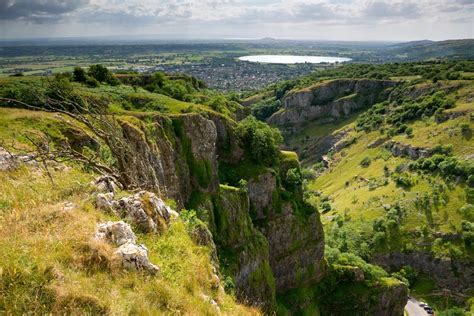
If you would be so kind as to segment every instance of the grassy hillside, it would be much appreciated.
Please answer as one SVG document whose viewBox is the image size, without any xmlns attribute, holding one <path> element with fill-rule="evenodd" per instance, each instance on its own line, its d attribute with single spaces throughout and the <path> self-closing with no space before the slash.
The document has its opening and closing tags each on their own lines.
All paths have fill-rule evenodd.
<svg viewBox="0 0 474 316">
<path fill-rule="evenodd" d="M 258 311 L 236 304 L 235 299 L 216 286 L 216 281 L 213 276 L 209 248 L 195 245 L 190 237 L 185 223 L 179 219 L 160 237 L 138 234 L 139 242 L 148 248 L 151 261 L 162 269 L 159 276 L 154 276 L 122 270 L 113 260 L 113 247 L 105 243 L 93 240 L 97 224 L 109 220 L 120 220 L 95 208 L 93 201 L 93 186 L 89 183 L 97 176 L 74 165 L 52 165 L 50 169 L 54 184 L 44 170 L 34 166 L 23 166 L 16 170 L 0 171 L 0 270 L 0 310 L 15 314 L 29 313 L 44 314 L 48 313 L 99 314 L 150 314 L 186 313 L 217 314 L 216 308 L 209 302 L 212 297 L 220 306 L 221 312 L 228 314 L 257 314 Z M 1 125 L 10 127 L 0 129 L 2 140 L 9 142 L 16 138 L 16 145 L 25 149 L 29 144 L 18 135 L 31 131 L 64 137 L 60 130 L 63 121 L 54 114 L 17 109 L 3 108 L 0 115 Z"/>
<path fill-rule="evenodd" d="M 59 90 L 63 91 L 71 98 L 87 103 L 96 104 L 108 108 L 111 112 L 120 113 L 127 111 L 128 113 L 155 112 L 170 114 L 175 114 L 195 112 L 217 112 L 234 118 L 237 112 L 244 109 L 229 96 L 207 89 L 201 84 L 194 83 L 194 78 L 183 76 L 167 76 L 158 72 L 156 76 L 123 75 L 116 77 L 108 72 L 109 82 L 101 82 L 88 75 L 85 82 L 77 81 L 75 77 L 69 73 L 60 73 L 53 77 L 12 77 L 0 79 L 0 97 L 18 100 L 34 106 L 43 107 L 46 98 L 59 98 L 55 94 Z M 2 101 L 0 106 L 11 106 L 8 102 Z M 118 78 L 126 83 L 121 84 Z"/>
<path fill-rule="evenodd" d="M 474 253 L 472 238 L 474 214 L 473 200 L 474 142 L 472 135 L 474 124 L 472 117 L 474 84 L 470 81 L 450 81 L 442 83 L 432 94 L 454 84 L 455 89 L 446 89 L 442 96 L 443 101 L 426 101 L 427 96 L 421 97 L 412 103 L 407 95 L 375 106 L 367 112 L 354 114 L 335 122 L 324 123 L 312 122 L 300 133 L 289 137 L 287 142 L 297 148 L 312 140 L 345 131 L 346 148 L 328 152 L 329 165 L 325 168 L 319 163 L 311 168 L 320 172 L 316 178 L 308 181 L 309 198 L 321 211 L 329 247 L 356 254 L 370 261 L 380 255 L 392 253 L 408 253 L 419 252 L 428 253 L 435 258 L 473 263 Z M 428 275 L 420 275 L 419 279 L 412 278 L 413 293 L 435 305 L 440 310 L 447 308 L 446 302 L 465 301 L 473 294 L 469 284 L 464 284 L 464 293 L 453 291 L 448 295 L 453 300 L 446 300 L 440 287 L 434 283 Z M 429 153 L 427 159 L 391 151 L 390 142 L 394 142 L 404 148 L 425 150 Z M 435 106 L 447 102 L 449 106 L 440 105 L 441 110 L 436 111 Z M 428 291 L 422 284 L 427 282 L 432 285 Z M 405 84 L 404 91 L 408 91 L 412 84 Z M 417 109 L 408 114 L 409 109 Z M 309 150 L 305 155 L 312 155 Z"/>
</svg>

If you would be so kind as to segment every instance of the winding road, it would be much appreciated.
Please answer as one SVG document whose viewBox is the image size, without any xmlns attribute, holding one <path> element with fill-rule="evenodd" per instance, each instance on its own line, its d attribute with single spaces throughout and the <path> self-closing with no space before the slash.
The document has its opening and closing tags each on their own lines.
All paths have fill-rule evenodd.
<svg viewBox="0 0 474 316">
<path fill-rule="evenodd" d="M 425 316 L 429 315 L 423 308 L 419 306 L 420 302 L 413 298 L 409 298 L 405 307 L 405 311 L 407 312 L 409 316 Z"/>
</svg>

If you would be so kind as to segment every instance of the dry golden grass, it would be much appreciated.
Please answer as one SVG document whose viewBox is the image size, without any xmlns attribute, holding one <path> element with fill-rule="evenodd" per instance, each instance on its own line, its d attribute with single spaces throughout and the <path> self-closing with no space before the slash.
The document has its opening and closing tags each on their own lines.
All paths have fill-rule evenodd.
<svg viewBox="0 0 474 316">
<path fill-rule="evenodd" d="M 88 184 L 93 176 L 73 169 L 53 173 L 56 185 L 52 186 L 45 174 L 39 170 L 22 169 L 0 174 L 0 313 L 19 314 L 25 313 L 42 314 L 116 314 L 157 315 L 161 314 L 210 315 L 219 313 L 204 296 L 218 302 L 222 314 L 237 315 L 258 314 L 258 311 L 236 304 L 234 299 L 219 288 L 213 278 L 208 249 L 195 245 L 187 234 L 185 224 L 178 220 L 161 235 L 138 235 L 139 241 L 147 246 L 151 262 L 160 266 L 162 272 L 159 276 L 123 271 L 114 256 L 114 246 L 92 240 L 97 223 L 109 220 L 117 220 L 96 209 L 91 202 L 91 188 Z M 74 203 L 74 208 L 65 207 L 66 202 Z"/>
</svg>

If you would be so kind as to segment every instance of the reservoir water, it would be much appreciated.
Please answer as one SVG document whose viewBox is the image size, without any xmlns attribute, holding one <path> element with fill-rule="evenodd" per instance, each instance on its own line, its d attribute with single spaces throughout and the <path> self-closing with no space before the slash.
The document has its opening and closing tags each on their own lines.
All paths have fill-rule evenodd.
<svg viewBox="0 0 474 316">
<path fill-rule="evenodd" d="M 237 59 L 244 61 L 264 63 L 285 64 L 308 63 L 328 63 L 343 62 L 350 61 L 351 58 L 338 57 L 324 56 L 310 56 L 288 55 L 253 55 L 249 56 L 242 56 Z"/>
</svg>

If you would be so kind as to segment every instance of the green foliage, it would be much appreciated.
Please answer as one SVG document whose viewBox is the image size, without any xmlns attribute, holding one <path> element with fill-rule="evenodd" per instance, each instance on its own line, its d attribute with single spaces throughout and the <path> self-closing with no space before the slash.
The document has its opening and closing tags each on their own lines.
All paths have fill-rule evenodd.
<svg viewBox="0 0 474 316">
<path fill-rule="evenodd" d="M 397 272 L 392 273 L 391 276 L 394 277 L 404 283 L 409 287 L 416 279 L 418 274 L 411 266 L 404 266 Z"/>
<path fill-rule="evenodd" d="M 451 154 L 453 149 L 453 145 L 451 144 L 444 145 L 440 144 L 437 145 L 432 148 L 434 154 L 446 155 L 450 155 Z"/>
<path fill-rule="evenodd" d="M 302 182 L 302 177 L 301 172 L 299 168 L 292 168 L 288 169 L 286 174 L 284 178 L 284 187 L 288 190 L 294 192 L 301 186 Z"/>
<path fill-rule="evenodd" d="M 463 216 L 463 217 L 469 221 L 474 221 L 474 205 L 470 204 L 464 204 L 459 210 L 459 211 Z"/>
<path fill-rule="evenodd" d="M 403 103 L 388 115 L 387 122 L 397 127 L 401 127 L 402 123 L 412 121 L 424 117 L 429 117 L 438 112 L 444 109 L 448 109 L 454 106 L 454 100 L 447 97 L 445 92 L 439 91 L 431 95 L 419 98 L 415 101 L 407 101 Z M 404 130 L 398 130 L 398 132 L 404 132 Z"/>
<path fill-rule="evenodd" d="M 387 113 L 386 112 L 386 107 L 388 106 L 388 102 L 384 102 L 382 103 L 376 104 L 372 107 L 359 116 L 356 122 L 356 130 L 363 130 L 369 132 L 378 128 L 383 124 L 384 120 L 383 114 Z"/>
<path fill-rule="evenodd" d="M 275 163 L 279 152 L 278 146 L 282 143 L 282 137 L 278 129 L 270 127 L 266 123 L 258 121 L 255 117 L 250 116 L 239 122 L 236 128 L 236 135 L 240 140 L 255 163 L 270 166 Z"/>
<path fill-rule="evenodd" d="M 193 97 L 192 95 L 197 92 L 201 88 L 205 85 L 200 81 L 192 77 L 185 75 L 181 74 L 179 75 L 169 76 L 162 72 L 155 72 L 148 81 L 144 81 L 145 87 L 148 91 L 163 94 L 182 101 L 192 101 Z"/>
<path fill-rule="evenodd" d="M 75 67 L 73 71 L 73 80 L 77 82 L 84 83 L 85 83 L 87 79 L 87 75 L 85 71 L 82 67 Z"/>
<path fill-rule="evenodd" d="M 342 252 L 336 249 L 326 246 L 325 253 L 329 264 L 335 264 L 347 266 L 354 266 L 360 268 L 364 272 L 364 276 L 366 280 L 376 280 L 382 277 L 388 276 L 387 272 L 382 269 L 381 267 L 374 265 L 368 263 L 358 256 L 352 253 Z"/>
<path fill-rule="evenodd" d="M 454 106 L 454 100 L 446 96 L 446 93 L 441 90 L 430 95 L 422 96 L 415 100 L 407 100 L 403 98 L 394 98 L 391 104 L 387 101 L 376 104 L 359 116 L 356 122 L 356 129 L 368 132 L 378 129 L 385 123 L 392 126 L 388 133 L 392 135 L 406 133 L 409 137 L 413 136 L 413 128 L 406 125 L 408 123 L 424 117 L 429 117 L 437 113 L 441 113 L 442 110 L 450 108 Z"/>
<path fill-rule="evenodd" d="M 253 115 L 259 120 L 265 121 L 268 118 L 274 113 L 276 112 L 280 109 L 281 105 L 281 101 L 277 99 L 273 98 L 268 98 L 255 103 L 250 106 Z"/>
<path fill-rule="evenodd" d="M 444 154 L 436 154 L 429 158 L 419 158 L 414 162 L 409 164 L 409 168 L 412 170 L 421 170 L 431 172 L 439 171 L 442 176 L 446 177 L 455 176 L 459 176 L 466 180 L 468 185 L 472 186 L 472 182 L 474 173 L 474 162 L 470 161 L 463 161 L 459 160 L 455 157 L 446 156 L 446 153 L 450 153 L 453 147 L 448 145 L 444 146 L 439 145 L 436 150 L 437 152 L 441 152 Z"/>
<path fill-rule="evenodd" d="M 394 182 L 399 186 L 406 188 L 408 188 L 412 187 L 415 183 L 415 179 L 407 172 L 398 173 L 394 172 L 396 173 L 392 173 L 391 177 Z"/>
<path fill-rule="evenodd" d="M 87 75 L 85 82 L 86 85 L 92 88 L 98 87 L 100 85 L 99 80 L 98 82 L 95 78 L 88 76 Z"/>
<path fill-rule="evenodd" d="M 248 181 L 244 179 L 240 179 L 238 182 L 238 187 L 240 191 L 244 193 L 248 193 Z"/>
<path fill-rule="evenodd" d="M 461 123 L 460 129 L 461 127 L 461 131 L 463 135 L 471 135 L 472 133 L 472 131 L 469 124 L 467 123 L 463 123 L 462 125 Z"/>
<path fill-rule="evenodd" d="M 465 316 L 467 315 L 464 310 L 463 308 L 457 307 L 453 307 L 443 311 L 439 311 L 437 314 L 437 315 L 442 316 Z"/>
<path fill-rule="evenodd" d="M 310 168 L 301 168 L 301 175 L 303 180 L 312 180 L 316 179 L 317 175 L 317 173 L 314 169 Z"/>
<path fill-rule="evenodd" d="M 93 78 L 102 83 L 107 83 L 111 85 L 117 85 L 120 83 L 119 82 L 108 69 L 104 66 L 100 64 L 94 64 L 96 65 L 91 65 L 88 70 L 88 75 Z"/>
<path fill-rule="evenodd" d="M 329 212 L 332 208 L 332 207 L 329 201 L 325 201 L 320 204 L 320 208 L 323 214 L 324 213 Z"/>
<path fill-rule="evenodd" d="M 474 245 L 474 222 L 467 221 L 463 221 L 461 224 L 463 239 L 463 240 L 467 247 L 473 247 Z"/>
<path fill-rule="evenodd" d="M 235 293 L 236 287 L 235 282 L 231 276 L 227 275 L 223 277 L 223 284 L 225 292 L 230 294 L 235 295 Z"/>
<path fill-rule="evenodd" d="M 369 167 L 370 163 L 371 165 L 371 161 L 370 157 L 364 157 L 360 162 L 360 164 L 361 166 L 366 168 Z"/>
</svg>

